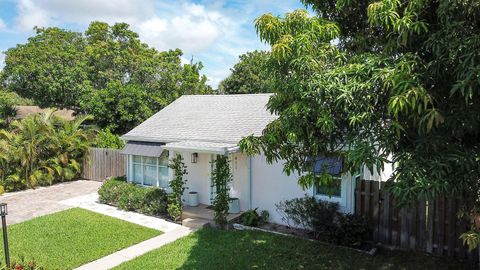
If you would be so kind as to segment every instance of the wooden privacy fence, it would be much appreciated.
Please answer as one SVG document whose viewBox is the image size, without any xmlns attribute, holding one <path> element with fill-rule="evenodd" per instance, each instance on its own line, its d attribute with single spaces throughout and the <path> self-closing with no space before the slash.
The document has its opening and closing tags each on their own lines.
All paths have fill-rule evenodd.
<svg viewBox="0 0 480 270">
<path fill-rule="evenodd" d="M 465 259 L 473 263 L 478 263 L 478 250 L 468 252 L 468 249 L 458 237 L 468 229 L 468 223 L 457 217 L 457 213 L 463 203 L 462 198 L 450 198 L 442 196 L 430 201 L 419 200 L 415 207 L 405 208 L 399 208 L 393 197 L 385 189 L 385 182 L 365 180 L 357 180 L 355 191 L 355 213 L 365 216 L 373 232 L 374 241 L 390 246 L 421 251 L 438 255 L 444 255 L 460 259 Z"/>
<path fill-rule="evenodd" d="M 98 181 L 102 181 L 109 177 L 121 176 L 125 175 L 125 156 L 119 152 L 121 151 L 116 149 L 100 148 L 90 148 L 89 152 L 88 157 L 83 163 L 82 170 L 82 178 L 92 180 Z"/>
</svg>

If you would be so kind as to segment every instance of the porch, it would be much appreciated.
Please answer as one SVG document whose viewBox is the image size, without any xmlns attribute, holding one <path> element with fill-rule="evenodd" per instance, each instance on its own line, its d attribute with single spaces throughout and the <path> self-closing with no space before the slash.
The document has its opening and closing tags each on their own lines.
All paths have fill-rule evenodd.
<svg viewBox="0 0 480 270">
<path fill-rule="evenodd" d="M 212 207 L 204 204 L 200 204 L 197 206 L 191 206 L 185 205 L 183 208 L 182 221 L 182 225 L 189 227 L 197 228 L 206 226 L 211 223 L 214 224 L 214 211 Z M 240 212 L 236 214 L 228 214 L 227 219 L 228 223 L 231 223 L 238 219 L 243 212 Z"/>
</svg>

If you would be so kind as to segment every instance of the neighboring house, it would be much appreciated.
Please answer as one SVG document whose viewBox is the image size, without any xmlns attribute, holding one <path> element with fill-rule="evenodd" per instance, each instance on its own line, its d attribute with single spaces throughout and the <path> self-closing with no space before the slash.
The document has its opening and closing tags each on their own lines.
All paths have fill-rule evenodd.
<svg viewBox="0 0 480 270">
<path fill-rule="evenodd" d="M 15 106 L 16 114 L 17 115 L 13 118 L 16 120 L 20 120 L 26 118 L 28 115 L 41 114 L 50 109 L 47 108 L 43 109 L 37 106 Z M 72 120 L 75 118 L 73 110 L 68 110 L 65 109 L 61 110 L 57 110 L 52 114 L 54 115 L 65 119 L 66 120 Z"/>
<path fill-rule="evenodd" d="M 306 194 L 330 201 L 338 202 L 345 212 L 352 212 L 354 208 L 354 192 L 355 177 L 348 174 L 337 175 L 342 180 L 336 193 L 330 197 L 320 189 L 303 190 L 297 183 L 298 175 L 287 175 L 283 173 L 283 162 L 268 163 L 263 155 L 249 156 L 239 151 L 238 143 L 244 137 L 250 135 L 260 136 L 264 128 L 277 117 L 265 109 L 271 94 L 247 94 L 243 95 L 184 95 L 121 137 L 128 142 L 122 153 L 127 154 L 127 180 L 142 185 L 168 188 L 168 183 L 172 176 L 172 171 L 167 166 L 170 159 L 177 153 L 181 153 L 188 170 L 187 180 L 188 192 L 198 192 L 200 203 L 210 205 L 214 195 L 210 176 L 211 170 L 211 162 L 218 155 L 229 155 L 233 177 L 230 195 L 239 199 L 241 211 L 256 208 L 269 211 L 272 222 L 282 223 L 281 216 L 277 213 L 275 205 L 283 200 L 302 196 Z M 327 162 L 336 162 L 331 169 L 332 174 L 339 174 L 342 165 L 340 161 L 320 159 L 316 163 L 315 170 L 321 167 Z M 388 173 L 384 175 L 363 175 L 364 179 L 377 180 L 387 179 Z"/>
</svg>

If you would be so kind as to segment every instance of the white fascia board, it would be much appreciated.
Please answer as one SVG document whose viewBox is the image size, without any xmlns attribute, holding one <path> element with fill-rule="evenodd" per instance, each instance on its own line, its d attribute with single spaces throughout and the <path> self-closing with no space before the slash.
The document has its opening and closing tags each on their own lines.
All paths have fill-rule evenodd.
<svg viewBox="0 0 480 270">
<path fill-rule="evenodd" d="M 189 152 L 193 152 L 213 154 L 223 155 L 227 153 L 226 149 L 224 148 L 204 148 L 200 149 L 191 147 L 173 146 L 163 146 L 164 149 L 169 150 L 180 152 L 182 151 Z"/>
</svg>

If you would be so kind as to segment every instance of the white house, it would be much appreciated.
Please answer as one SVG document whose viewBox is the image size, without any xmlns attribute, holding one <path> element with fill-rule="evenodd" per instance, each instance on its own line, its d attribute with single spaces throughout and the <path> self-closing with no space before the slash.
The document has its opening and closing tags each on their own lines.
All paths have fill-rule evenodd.
<svg viewBox="0 0 480 270">
<path fill-rule="evenodd" d="M 352 212 L 354 208 L 354 177 L 349 174 L 340 174 L 341 184 L 336 193 L 331 197 L 317 189 L 303 190 L 297 183 L 298 174 L 288 176 L 283 173 L 283 162 L 269 164 L 263 155 L 249 156 L 239 151 L 238 143 L 244 137 L 252 134 L 259 136 L 268 123 L 277 118 L 267 110 L 266 106 L 271 94 L 246 94 L 244 95 L 184 95 L 121 137 L 128 142 L 123 152 L 127 155 L 127 179 L 132 182 L 147 186 L 157 186 L 168 188 L 168 183 L 172 176 L 172 172 L 167 166 L 169 158 L 180 152 L 187 167 L 188 192 L 198 192 L 199 202 L 206 205 L 211 204 L 213 193 L 210 175 L 211 169 L 211 161 L 218 155 L 229 155 L 233 177 L 230 195 L 239 199 L 241 211 L 256 208 L 269 211 L 272 222 L 281 223 L 281 218 L 274 205 L 283 200 L 310 195 L 326 200 L 338 202 L 345 212 Z M 379 175 L 363 176 L 371 180 L 381 180 L 389 178 L 389 171 Z"/>
</svg>

